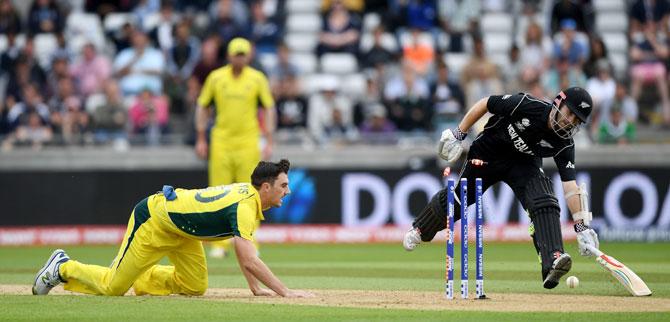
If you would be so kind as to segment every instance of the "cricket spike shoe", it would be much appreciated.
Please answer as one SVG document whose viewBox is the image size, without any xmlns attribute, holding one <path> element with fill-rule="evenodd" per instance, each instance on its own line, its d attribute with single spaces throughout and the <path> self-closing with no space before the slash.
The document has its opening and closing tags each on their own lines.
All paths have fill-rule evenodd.
<svg viewBox="0 0 670 322">
<path fill-rule="evenodd" d="M 420 232 L 418 228 L 411 228 L 405 235 L 403 241 L 403 246 L 406 251 L 412 251 L 417 245 L 421 243 L 421 236 Z"/>
<path fill-rule="evenodd" d="M 34 281 L 32 289 L 33 295 L 47 295 L 51 289 L 62 282 L 59 272 L 59 268 L 61 264 L 66 262 L 71 258 L 61 249 L 56 249 L 51 255 L 46 263 L 37 274 Z"/>
<path fill-rule="evenodd" d="M 544 288 L 548 289 L 552 289 L 556 287 L 560 282 L 560 278 L 569 272 L 571 268 L 572 264 L 572 260 L 569 254 L 565 253 L 556 252 L 555 259 L 552 264 L 552 267 L 544 280 L 543 284 Z"/>
</svg>

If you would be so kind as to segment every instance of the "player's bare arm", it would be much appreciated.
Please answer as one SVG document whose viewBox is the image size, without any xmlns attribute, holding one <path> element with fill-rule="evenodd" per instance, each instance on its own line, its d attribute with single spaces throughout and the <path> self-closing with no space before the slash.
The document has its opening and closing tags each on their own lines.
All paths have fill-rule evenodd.
<svg viewBox="0 0 670 322">
<path fill-rule="evenodd" d="M 459 124 L 458 127 L 463 133 L 467 133 L 472 126 L 488 112 L 487 106 L 488 102 L 488 97 L 481 99 L 472 106 L 465 115 L 462 120 Z"/>
<path fill-rule="evenodd" d="M 208 120 L 208 114 L 204 106 L 198 105 L 196 109 L 195 122 L 196 131 L 197 135 L 196 142 L 196 154 L 201 158 L 206 160 L 208 152 L 208 147 L 206 135 L 206 131 Z"/>
<path fill-rule="evenodd" d="M 440 157 L 450 162 L 456 161 L 462 152 L 463 148 L 461 143 L 466 136 L 470 128 L 487 113 L 488 97 L 480 100 L 471 107 L 457 127 L 454 129 L 447 129 L 442 132 L 438 149 L 438 153 Z"/>
<path fill-rule="evenodd" d="M 268 160 L 271 156 L 274 142 L 273 139 L 273 135 L 275 130 L 276 118 L 276 110 L 274 106 L 264 109 L 264 124 L 265 132 L 264 134 L 266 142 L 262 155 L 263 159 Z"/>
<path fill-rule="evenodd" d="M 257 282 L 259 281 L 271 289 L 280 296 L 287 297 L 313 297 L 311 293 L 304 291 L 288 289 L 272 272 L 269 268 L 257 255 L 256 249 L 251 241 L 236 236 L 234 244 L 238 262 L 246 277 L 253 295 L 268 295 L 267 292 L 260 287 Z"/>
</svg>

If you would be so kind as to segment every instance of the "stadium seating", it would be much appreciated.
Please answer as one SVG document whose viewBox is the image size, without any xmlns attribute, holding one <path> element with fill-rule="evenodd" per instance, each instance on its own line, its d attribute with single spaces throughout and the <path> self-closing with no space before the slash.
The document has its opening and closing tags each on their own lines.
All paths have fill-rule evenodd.
<svg viewBox="0 0 670 322">
<path fill-rule="evenodd" d="M 358 66 L 356 58 L 354 55 L 346 53 L 330 53 L 322 55 L 320 62 L 320 67 L 322 72 L 330 74 L 345 74 L 354 73 L 358 70 Z"/>
</svg>

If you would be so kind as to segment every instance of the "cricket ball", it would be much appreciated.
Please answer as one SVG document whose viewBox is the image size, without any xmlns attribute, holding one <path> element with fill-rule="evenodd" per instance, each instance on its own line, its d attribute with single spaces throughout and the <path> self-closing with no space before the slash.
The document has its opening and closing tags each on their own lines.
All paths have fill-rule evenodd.
<svg viewBox="0 0 670 322">
<path fill-rule="evenodd" d="M 569 276 L 566 280 L 566 282 L 569 288 L 574 288 L 578 287 L 579 283 L 579 279 L 577 277 L 573 276 Z"/>
</svg>

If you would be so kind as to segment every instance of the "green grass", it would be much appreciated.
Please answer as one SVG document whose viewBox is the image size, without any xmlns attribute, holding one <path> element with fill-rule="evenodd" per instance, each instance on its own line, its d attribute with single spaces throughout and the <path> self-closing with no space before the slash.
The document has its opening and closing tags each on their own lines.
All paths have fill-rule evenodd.
<svg viewBox="0 0 670 322">
<path fill-rule="evenodd" d="M 297 321 L 424 321 L 454 319 L 461 321 L 481 321 L 494 319 L 498 321 L 543 320 L 548 318 L 553 321 L 581 319 L 591 321 L 625 320 L 630 321 L 670 321 L 669 313 L 578 313 L 561 315 L 554 313 L 435 311 L 319 307 L 271 304 L 239 304 L 199 298 L 177 297 L 130 297 L 114 298 L 91 296 L 58 296 L 36 297 L 29 295 L 0 295 L 0 320 L 13 321 L 32 321 L 36 320 L 65 321 L 177 320 L 182 321 L 190 320 Z M 444 275 L 444 246 L 438 243 L 423 246 L 412 253 L 403 252 L 400 245 L 377 244 L 355 245 L 262 245 L 262 258 L 290 288 L 319 289 L 391 290 L 442 291 Z M 485 272 L 487 293 L 522 293 L 583 294 L 613 296 L 627 296 L 627 292 L 592 260 L 577 255 L 576 245 L 570 243 L 566 248 L 575 259 L 571 273 L 580 279 L 580 288 L 570 289 L 562 285 L 550 292 L 542 289 L 538 264 L 531 243 L 490 243 L 485 246 Z M 620 260 L 639 274 L 654 292 L 653 298 L 670 298 L 670 244 L 610 243 L 603 246 L 604 251 Z M 28 248 L 0 248 L 0 284 L 30 284 L 36 272 L 51 252 L 52 248 L 32 247 Z M 234 259 L 229 257 L 224 260 L 208 260 L 211 288 L 245 288 L 246 283 Z M 94 247 L 70 247 L 66 249 L 71 257 L 83 262 L 108 266 L 117 251 L 117 247 L 98 246 Z M 471 285 L 474 289 L 474 247 L 471 247 Z"/>
</svg>

